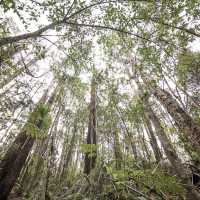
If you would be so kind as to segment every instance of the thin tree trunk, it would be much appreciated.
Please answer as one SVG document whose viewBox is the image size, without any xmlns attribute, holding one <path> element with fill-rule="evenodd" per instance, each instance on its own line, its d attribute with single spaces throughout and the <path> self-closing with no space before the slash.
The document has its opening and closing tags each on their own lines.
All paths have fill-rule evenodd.
<svg viewBox="0 0 200 200">
<path fill-rule="evenodd" d="M 67 151 L 67 147 L 69 143 L 69 139 L 68 136 L 69 138 L 69 133 L 70 129 L 69 125 L 65 125 L 66 129 L 65 133 L 63 134 L 64 136 L 64 140 L 62 146 L 62 150 L 60 158 L 59 166 L 57 170 L 57 176 L 59 181 L 60 179 L 61 173 L 63 169 L 63 167 L 65 160 L 65 156 Z"/>
<path fill-rule="evenodd" d="M 47 159 L 49 158 L 49 160 L 47 162 L 47 171 L 46 176 L 45 191 L 45 195 L 44 193 L 45 199 L 49 199 L 49 187 L 50 177 L 53 171 L 55 162 L 55 148 L 55 143 L 57 132 L 59 121 L 62 111 L 62 107 L 61 103 L 58 109 L 52 126 L 50 132 L 50 138 L 51 140 L 49 146 L 49 150 L 48 154 Z"/>
<path fill-rule="evenodd" d="M 65 157 L 64 161 L 60 175 L 61 176 L 59 178 L 61 182 L 65 176 L 66 177 L 67 170 L 71 159 L 74 147 L 75 141 L 77 130 L 76 124 L 74 124 L 74 128 L 72 137 L 70 141 L 69 147 L 66 149 L 69 150 L 65 153 L 67 153 L 66 155 L 66 159 Z"/>
<path fill-rule="evenodd" d="M 117 131 L 117 130 L 113 132 L 114 140 L 114 151 L 115 155 L 116 169 L 119 170 L 122 168 L 123 158 L 121 148 L 120 149 L 119 135 Z"/>
<path fill-rule="evenodd" d="M 151 123 L 148 117 L 145 116 L 144 119 L 145 123 L 147 127 L 147 133 L 149 134 L 150 142 L 151 145 L 155 156 L 156 161 L 159 163 L 159 162 L 162 158 L 163 157 L 157 142 L 157 140 L 154 133 Z"/>
<path fill-rule="evenodd" d="M 146 157 L 147 159 L 150 164 L 151 158 L 151 152 L 147 145 L 144 133 L 144 130 L 142 126 L 138 124 L 137 127 L 138 134 L 142 137 L 140 137 L 141 144 L 143 148 L 144 153 L 145 151 Z"/>
<path fill-rule="evenodd" d="M 120 118 L 125 128 L 125 130 L 129 138 L 131 146 L 135 160 L 137 161 L 138 157 L 137 146 L 136 148 L 136 143 L 137 142 L 133 141 L 133 137 L 131 133 L 129 131 L 125 121 L 122 115 L 122 113 L 119 107 L 116 105 L 116 108 Z"/>
</svg>

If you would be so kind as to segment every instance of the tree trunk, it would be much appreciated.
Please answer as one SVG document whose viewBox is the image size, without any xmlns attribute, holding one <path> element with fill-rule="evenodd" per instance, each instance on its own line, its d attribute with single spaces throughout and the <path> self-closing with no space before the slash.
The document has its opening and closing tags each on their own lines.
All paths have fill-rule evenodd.
<svg viewBox="0 0 200 200">
<path fill-rule="evenodd" d="M 151 122 L 148 117 L 145 116 L 144 119 L 145 123 L 147 127 L 147 132 L 149 136 L 150 140 L 150 143 L 154 153 L 156 161 L 157 161 L 158 164 L 159 162 L 162 158 L 163 157 L 157 142 L 157 140 L 154 134 L 152 127 Z"/>
<path fill-rule="evenodd" d="M 156 88 L 153 88 L 153 93 L 155 96 L 162 104 L 167 110 L 171 116 L 174 120 L 176 124 L 180 131 L 182 131 L 191 143 L 196 149 L 200 154 L 200 126 L 193 120 L 191 116 L 189 116 L 187 112 L 182 109 L 178 103 L 172 96 L 170 93 L 158 87 L 154 87 Z"/>
<path fill-rule="evenodd" d="M 32 188 L 36 187 L 37 184 L 39 180 L 38 180 L 40 175 L 41 177 L 42 172 L 41 168 L 43 167 L 44 160 L 42 156 L 42 145 L 44 144 L 43 140 L 41 141 L 39 141 L 35 149 L 33 154 L 31 155 L 31 159 L 29 163 L 26 164 L 28 165 L 21 180 L 21 183 L 23 191 L 27 193 L 30 192 L 32 192 Z"/>
<path fill-rule="evenodd" d="M 148 118 L 150 119 L 154 126 L 158 137 L 166 155 L 168 159 L 172 165 L 176 174 L 177 174 L 181 177 L 185 177 L 185 173 L 183 172 L 186 170 L 182 170 L 181 160 L 178 157 L 174 148 L 171 143 L 171 142 L 168 138 L 160 122 L 160 121 L 150 106 L 146 101 L 145 106 L 145 110 Z"/>
<path fill-rule="evenodd" d="M 123 124 L 125 128 L 125 130 L 129 139 L 133 154 L 136 161 L 138 160 L 138 155 L 137 148 L 135 140 L 134 142 L 133 134 L 130 133 L 127 126 L 125 121 L 122 115 L 122 113 L 119 107 L 116 105 L 116 109 Z"/>
<path fill-rule="evenodd" d="M 67 153 L 65 158 L 64 161 L 61 171 L 59 179 L 60 179 L 61 182 L 65 176 L 66 178 L 66 173 L 71 159 L 74 147 L 75 140 L 77 131 L 76 123 L 74 126 L 73 134 L 70 141 L 69 147 L 66 149 L 69 150 L 65 153 Z"/>
<path fill-rule="evenodd" d="M 2 200 L 6 200 L 12 189 L 16 181 L 19 176 L 22 169 L 35 141 L 35 137 L 32 136 L 30 131 L 30 127 L 26 127 L 27 124 L 32 124 L 40 130 L 42 128 L 43 124 L 43 120 L 45 116 L 47 113 L 44 114 L 40 113 L 39 106 L 46 101 L 46 92 L 41 99 L 38 105 L 30 116 L 30 117 L 27 123 L 17 137 L 5 155 L 0 164 L 0 199 Z M 51 106 L 53 102 L 52 98 L 55 94 L 55 92 L 49 100 L 47 105 Z M 39 114 L 35 118 L 32 116 L 39 112 Z"/>
<path fill-rule="evenodd" d="M 136 126 L 139 138 L 139 139 L 141 146 L 141 147 L 143 151 L 144 159 L 148 162 L 150 163 L 151 159 L 151 152 L 148 146 L 147 147 L 147 143 L 145 137 L 143 127 L 139 124 L 136 125 Z"/>
<path fill-rule="evenodd" d="M 187 191 L 188 199 L 189 200 L 191 199 L 198 200 L 200 199 L 200 195 L 191 183 L 190 176 L 189 177 L 190 174 L 186 170 L 184 166 L 182 165 L 181 161 L 175 151 L 164 130 L 160 122 L 160 121 L 151 108 L 149 104 L 148 109 L 146 109 L 147 114 L 152 121 L 152 123 L 153 123 L 160 141 L 166 154 L 168 159 L 172 165 L 173 169 L 173 170 L 177 175 L 181 181 L 184 185 Z"/>
<path fill-rule="evenodd" d="M 0 173 L 0 199 L 5 200 L 6 200 L 18 177 L 24 164 L 29 153 L 32 147 L 34 142 L 34 138 L 31 138 L 33 137 L 26 135 L 29 134 L 24 131 L 20 133 L 10 148 L 1 162 L 0 166 L 1 170 Z M 37 127 L 40 128 L 41 124 L 37 124 Z"/>
<path fill-rule="evenodd" d="M 89 109 L 90 107 L 89 120 L 88 129 L 87 140 L 87 144 L 92 145 L 96 145 L 97 144 L 96 137 L 96 84 L 94 79 L 92 80 L 91 89 L 91 97 L 90 104 Z M 88 175 L 89 175 L 91 170 L 95 167 L 96 160 L 97 154 L 96 156 L 97 152 L 95 148 L 94 150 L 91 145 L 91 151 L 92 152 L 86 152 L 85 157 L 84 164 L 84 173 Z"/>
<path fill-rule="evenodd" d="M 38 29 L 38 30 L 31 33 L 27 33 L 16 36 L 12 36 L 3 38 L 0 39 L 0 47 L 4 45 L 10 44 L 23 40 L 31 38 L 35 38 L 39 37 L 42 33 L 50 29 L 53 29 L 55 26 L 60 24 L 64 22 L 65 21 L 58 21 L 60 22 L 55 22 L 43 27 L 44 28 Z"/>
<path fill-rule="evenodd" d="M 122 168 L 123 158 L 121 148 L 120 149 L 119 135 L 117 131 L 117 130 L 113 133 L 114 137 L 114 151 L 115 155 L 116 169 L 119 170 Z"/>
<path fill-rule="evenodd" d="M 50 146 L 46 148 L 48 149 L 47 159 L 47 169 L 46 176 L 45 189 L 44 193 L 45 199 L 49 199 L 49 192 L 50 178 L 52 174 L 54 174 L 53 172 L 55 168 L 56 152 L 56 142 L 55 142 L 57 138 L 57 134 L 59 122 L 59 120 L 61 116 L 63 110 L 62 109 L 62 104 L 60 104 L 58 109 L 53 123 L 49 134 L 50 140 L 49 144 L 46 146 Z M 61 97 L 60 95 L 57 96 Z M 60 98 L 59 100 L 61 100 Z"/>
</svg>

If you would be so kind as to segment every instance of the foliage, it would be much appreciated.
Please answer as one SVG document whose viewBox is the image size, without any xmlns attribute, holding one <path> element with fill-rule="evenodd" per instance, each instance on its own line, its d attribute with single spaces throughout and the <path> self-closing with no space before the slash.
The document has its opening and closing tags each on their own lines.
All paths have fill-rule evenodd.
<svg viewBox="0 0 200 200">
<path fill-rule="evenodd" d="M 132 101 L 128 107 L 128 109 L 126 109 L 126 114 L 128 119 L 133 122 L 137 123 L 140 122 L 142 115 L 143 117 L 144 112 L 144 108 L 142 102 L 138 99 L 134 100 L 136 101 Z"/>
<path fill-rule="evenodd" d="M 38 104 L 40 105 L 36 106 L 35 110 L 31 113 L 28 121 L 24 128 L 24 131 L 26 131 L 26 134 L 30 134 L 33 137 L 39 139 L 45 138 L 48 130 L 51 123 L 51 118 L 49 114 L 49 110 L 48 106 L 47 106 L 43 104 Z"/>
<path fill-rule="evenodd" d="M 89 154 L 87 155 L 90 157 L 92 157 L 97 154 L 96 153 L 97 150 L 99 145 L 91 144 L 81 144 L 80 147 L 83 153 Z"/>
<path fill-rule="evenodd" d="M 158 171 L 154 174 L 150 173 L 153 171 L 149 170 L 145 170 L 147 171 L 141 170 L 137 170 L 139 171 L 132 171 L 130 174 L 130 175 L 137 183 L 141 184 L 141 187 L 143 187 L 142 184 L 147 185 L 153 188 L 155 188 L 156 191 L 160 193 L 165 192 L 163 193 L 169 194 L 173 196 L 179 195 L 180 194 L 184 194 L 185 190 L 182 186 L 178 179 L 176 177 L 170 176 L 167 174 L 161 171 Z M 144 190 L 145 192 L 145 189 Z"/>
<path fill-rule="evenodd" d="M 125 170 L 113 170 L 112 168 L 108 167 L 107 166 L 108 173 L 111 174 L 116 185 L 121 187 L 122 189 L 131 179 L 131 183 L 132 187 L 138 186 L 137 187 L 137 189 L 145 194 L 147 194 L 151 189 L 155 190 L 157 194 L 164 194 L 168 196 L 170 196 L 174 199 L 175 199 L 180 195 L 184 196 L 185 192 L 185 190 L 181 183 L 179 181 L 175 176 L 171 176 L 160 170 L 157 170 L 156 173 L 152 173 L 152 169 L 142 170 L 133 169 Z"/>
<path fill-rule="evenodd" d="M 180 84 L 184 86 L 197 82 L 197 85 L 200 80 L 199 76 L 200 72 L 199 70 L 200 60 L 200 54 L 198 53 L 189 52 L 185 52 L 185 53 L 180 55 L 179 58 L 179 62 L 177 66 L 177 75 L 179 79 Z"/>
<path fill-rule="evenodd" d="M 195 149 L 187 140 L 188 139 L 183 136 L 183 135 L 181 136 L 180 137 L 180 142 L 179 142 L 181 146 L 183 146 L 184 149 L 190 154 L 192 162 L 199 164 L 200 162 L 199 154 L 198 153 Z"/>
<path fill-rule="evenodd" d="M 46 199 L 120 199 L 138 199 L 142 196 L 153 196 L 155 200 L 163 196 L 167 199 L 175 199 L 185 195 L 185 190 L 181 184 L 182 177 L 171 176 L 159 168 L 155 170 L 154 158 L 152 153 L 157 143 L 160 151 L 164 150 L 162 157 L 170 157 L 170 150 L 167 155 L 166 147 L 173 140 L 178 155 L 183 161 L 182 156 L 187 150 L 190 160 L 199 163 L 199 155 L 186 137 L 177 144 L 177 139 L 182 132 L 178 128 L 177 124 L 182 128 L 186 122 L 182 116 L 184 112 L 192 116 L 191 122 L 200 121 L 198 105 L 193 105 L 192 98 L 198 101 L 199 95 L 200 54 L 190 51 L 190 43 L 199 37 L 199 12 L 200 4 L 198 0 L 189 1 L 185 0 L 146 1 L 132 0 L 123 1 L 95 0 L 33 0 L 29 2 L 24 0 L 5 0 L 0 2 L 6 17 L 10 13 L 14 16 L 18 15 L 24 27 L 25 32 L 15 37 L 15 32 L 5 23 L 0 25 L 0 69 L 1 80 L 0 87 L 1 104 L 0 109 L 0 120 L 7 117 L 7 121 L 1 123 L 0 131 L 5 133 L 1 140 L 3 155 L 9 147 L 17 134 L 17 128 L 34 138 L 38 139 L 31 150 L 18 181 L 23 183 L 22 192 L 29 194 L 30 199 L 41 199 L 40 193 Z M 30 114 L 31 107 L 34 103 L 32 95 L 35 85 L 38 81 L 49 83 L 52 75 L 53 80 L 49 90 L 56 85 L 56 89 L 60 91 L 51 109 L 40 102 Z M 88 127 L 89 105 L 92 76 L 95 80 L 96 86 L 95 118 L 96 122 L 92 121 L 91 126 L 95 124 L 98 144 L 86 144 L 86 134 Z M 149 121 L 149 127 L 144 124 L 145 109 L 142 102 L 143 98 L 148 101 L 153 110 L 162 123 L 160 129 L 153 120 L 145 116 Z M 81 178 L 84 162 L 83 154 L 97 159 L 95 172 Z M 157 86 L 171 93 L 173 98 L 166 99 L 165 95 L 161 96 L 153 90 Z M 38 67 L 39 72 L 47 69 L 50 76 L 42 75 L 36 78 L 31 73 L 34 66 Z M 8 95 L 20 99 L 21 103 L 3 100 Z M 168 114 L 177 98 L 182 109 L 175 109 Z M 26 183 L 34 183 L 35 179 L 39 186 L 26 187 Z M 21 120 L 28 120 L 24 127 L 20 129 Z M 47 136 L 50 125 L 53 125 L 47 140 L 44 140 Z M 102 162 L 108 163 L 105 172 L 102 166 Z M 50 111 L 55 116 L 53 124 L 50 115 Z M 11 119 L 20 111 L 17 120 Z M 174 132 L 164 137 L 158 137 L 159 133 L 163 135 Z M 29 97 L 30 105 L 23 96 Z M 190 124 L 185 128 L 193 131 Z M 58 117 L 54 112 L 59 107 Z M 74 136 L 74 141 L 70 143 L 70 139 Z M 43 90 L 47 85 L 41 84 Z M 22 59 L 21 54 L 31 56 L 26 56 Z M 170 162 L 176 168 L 176 163 Z M 21 81 L 21 85 L 14 84 Z M 116 161 L 120 162 L 118 168 Z"/>
<path fill-rule="evenodd" d="M 12 8 L 12 9 L 15 8 L 15 4 L 14 0 L 5 0 L 1 2 L 5 12 L 6 11 L 7 11 Z"/>
</svg>

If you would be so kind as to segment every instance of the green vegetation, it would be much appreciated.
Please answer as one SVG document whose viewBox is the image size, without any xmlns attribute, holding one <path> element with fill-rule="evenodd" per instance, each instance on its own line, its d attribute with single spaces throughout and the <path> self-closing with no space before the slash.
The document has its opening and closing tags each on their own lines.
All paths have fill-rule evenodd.
<svg viewBox="0 0 200 200">
<path fill-rule="evenodd" d="M 199 40 L 200 36 L 199 21 L 200 0 L 192 0 L 63 0 L 0 0 L 0 148 L 0 200 L 130 200 L 200 200 L 200 57 Z"/>
<path fill-rule="evenodd" d="M 24 127 L 24 131 L 26 131 L 26 134 L 31 135 L 31 137 L 33 137 L 37 139 L 42 139 L 46 137 L 47 135 L 47 133 L 51 123 L 51 118 L 49 114 L 49 107 L 43 104 L 38 104 L 40 105 L 36 106 L 35 110 L 31 113 L 28 121 Z"/>
</svg>

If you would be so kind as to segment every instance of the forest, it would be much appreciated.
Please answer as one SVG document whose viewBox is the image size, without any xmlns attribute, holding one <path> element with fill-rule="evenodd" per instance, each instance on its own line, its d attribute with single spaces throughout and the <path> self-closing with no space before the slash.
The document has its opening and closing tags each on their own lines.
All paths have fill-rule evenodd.
<svg viewBox="0 0 200 200">
<path fill-rule="evenodd" d="M 0 200 L 200 200 L 200 0 L 0 0 Z"/>
</svg>

